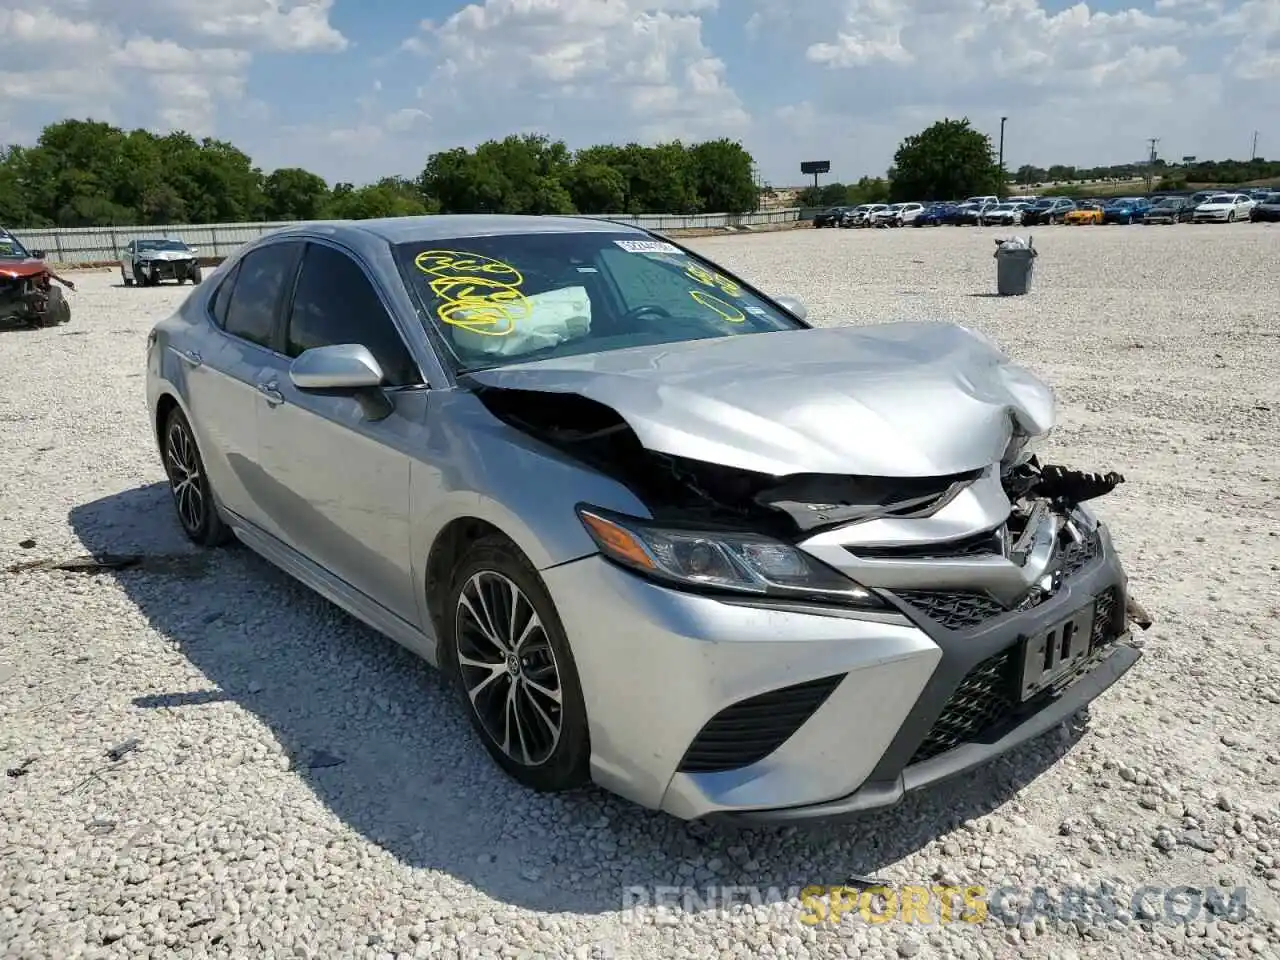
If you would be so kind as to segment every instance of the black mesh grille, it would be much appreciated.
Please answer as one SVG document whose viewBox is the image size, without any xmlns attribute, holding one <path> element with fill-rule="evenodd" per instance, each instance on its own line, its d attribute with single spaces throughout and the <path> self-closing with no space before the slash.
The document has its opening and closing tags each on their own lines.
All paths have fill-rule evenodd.
<svg viewBox="0 0 1280 960">
<path fill-rule="evenodd" d="M 920 610 L 925 615 L 950 630 L 961 630 L 976 626 L 1007 611 L 1004 607 L 986 594 L 972 592 L 916 591 L 895 591 L 897 597 Z"/>
<path fill-rule="evenodd" d="M 1111 587 L 1099 594 L 1096 600 L 1095 613 L 1091 639 L 1091 648 L 1097 648 L 1103 646 L 1115 640 L 1120 631 L 1117 621 L 1117 588 Z"/>
<path fill-rule="evenodd" d="M 1072 576 L 1097 556 L 1100 548 L 1100 538 L 1095 532 L 1085 532 L 1081 541 L 1069 543 L 1060 553 L 1057 568 L 1064 579 Z"/>
<path fill-rule="evenodd" d="M 972 741 L 996 724 L 1008 717 L 1017 708 L 1010 677 L 1011 663 L 1017 648 L 1013 647 L 992 656 L 970 671 L 954 692 L 910 762 L 914 764 L 930 759 L 961 744 Z"/>
<path fill-rule="evenodd" d="M 764 759 L 793 735 L 825 701 L 843 679 L 843 674 L 781 688 L 741 701 L 722 710 L 704 726 L 688 749 L 679 767 L 679 772 L 690 773 L 720 772 L 744 767 Z"/>
<path fill-rule="evenodd" d="M 912 758 L 911 763 L 923 762 L 964 743 L 973 741 L 998 724 L 1012 716 L 1019 708 L 1012 684 L 1011 672 L 1014 668 L 1012 663 L 1021 647 L 1015 645 L 990 657 L 969 672 L 950 698 L 929 733 Z M 1123 629 L 1118 588 L 1109 586 L 1096 597 L 1090 649 L 1096 650 L 1115 641 Z"/>
</svg>

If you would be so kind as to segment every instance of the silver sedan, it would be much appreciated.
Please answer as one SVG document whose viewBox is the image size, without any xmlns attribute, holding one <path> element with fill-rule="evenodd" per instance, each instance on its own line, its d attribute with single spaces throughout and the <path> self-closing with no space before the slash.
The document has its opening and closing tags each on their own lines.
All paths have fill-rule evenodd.
<svg viewBox="0 0 1280 960">
<path fill-rule="evenodd" d="M 489 753 L 507 773 L 534 790 L 560 790 L 592 782 L 673 816 L 781 820 L 842 815 L 895 803 L 907 791 L 957 775 L 1060 723 L 1111 685 L 1140 655 L 1127 640 L 1130 620 L 1142 622 L 1106 529 L 1084 504 L 1122 480 L 1039 464 L 1032 447 L 1053 426 L 1053 393 L 979 334 L 943 323 L 811 327 L 798 300 L 768 296 L 712 261 L 636 227 L 575 217 L 440 216 L 291 226 L 240 248 L 149 334 L 147 400 L 180 523 L 193 542 L 213 547 L 235 537 L 352 614 L 446 670 Z"/>
</svg>

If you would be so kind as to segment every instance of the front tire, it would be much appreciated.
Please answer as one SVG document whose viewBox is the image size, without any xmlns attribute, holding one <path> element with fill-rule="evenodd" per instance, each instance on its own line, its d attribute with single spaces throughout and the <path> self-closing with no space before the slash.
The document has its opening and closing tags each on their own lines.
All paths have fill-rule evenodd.
<svg viewBox="0 0 1280 960">
<path fill-rule="evenodd" d="M 162 447 L 164 464 L 179 521 L 188 539 L 201 546 L 212 547 L 223 545 L 232 539 L 232 533 L 219 516 L 214 497 L 190 424 L 181 410 L 175 407 L 166 419 Z"/>
<path fill-rule="evenodd" d="M 36 325 L 46 327 L 52 327 L 70 322 L 71 317 L 70 306 L 60 288 L 52 286 L 49 291 L 47 304 L 43 313 L 36 315 Z"/>
<path fill-rule="evenodd" d="M 495 536 L 479 539 L 463 556 L 449 590 L 442 627 L 445 662 L 472 724 L 496 764 L 521 785 L 539 792 L 560 792 L 589 783 L 589 733 L 586 708 L 569 642 L 550 596 L 533 566 L 507 538 Z"/>
</svg>

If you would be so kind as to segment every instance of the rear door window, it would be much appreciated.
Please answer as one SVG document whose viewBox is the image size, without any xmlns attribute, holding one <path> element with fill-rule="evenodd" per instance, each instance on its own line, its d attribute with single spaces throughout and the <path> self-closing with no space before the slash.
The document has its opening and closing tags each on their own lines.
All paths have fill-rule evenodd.
<svg viewBox="0 0 1280 960">
<path fill-rule="evenodd" d="M 222 326 L 227 333 L 267 348 L 273 348 L 275 322 L 285 289 L 292 280 L 300 245 L 296 241 L 272 244 L 250 252 L 239 262 Z"/>
</svg>

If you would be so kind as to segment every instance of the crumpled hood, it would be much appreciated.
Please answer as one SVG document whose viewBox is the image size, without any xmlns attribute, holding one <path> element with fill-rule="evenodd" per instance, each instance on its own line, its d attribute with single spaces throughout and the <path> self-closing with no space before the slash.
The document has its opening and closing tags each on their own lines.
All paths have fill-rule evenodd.
<svg viewBox="0 0 1280 960">
<path fill-rule="evenodd" d="M 26 258 L 21 260 L 12 260 L 0 259 L 0 276 L 8 278 L 16 278 L 34 276 L 48 271 L 48 266 L 45 261 L 33 258 Z"/>
<path fill-rule="evenodd" d="M 471 380 L 488 387 L 581 395 L 616 410 L 650 450 L 775 475 L 802 473 L 910 477 L 943 476 L 982 468 L 1001 460 L 1015 429 L 1034 437 L 1047 433 L 1055 420 L 1051 388 L 1001 354 L 985 337 L 953 324 L 909 322 L 764 333 L 651 346 L 502 366 L 468 374 Z"/>
</svg>

